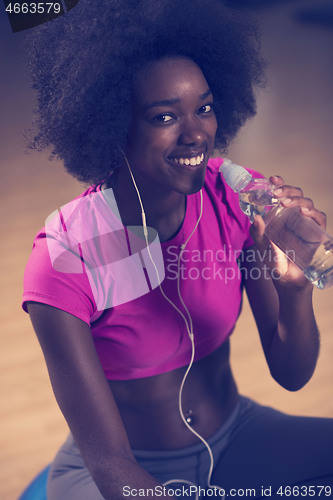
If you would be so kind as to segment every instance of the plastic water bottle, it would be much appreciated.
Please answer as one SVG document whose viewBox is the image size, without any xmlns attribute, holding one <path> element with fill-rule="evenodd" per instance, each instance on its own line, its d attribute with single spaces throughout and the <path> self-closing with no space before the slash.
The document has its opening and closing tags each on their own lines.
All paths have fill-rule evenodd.
<svg viewBox="0 0 333 500">
<path fill-rule="evenodd" d="M 240 207 L 253 223 L 255 215 L 260 214 L 266 224 L 265 235 L 283 251 L 304 273 L 307 278 L 321 290 L 333 285 L 333 238 L 326 233 L 314 220 L 301 214 L 299 207 L 285 207 L 274 196 L 275 187 L 268 179 L 254 178 L 242 167 L 225 159 L 220 169 L 228 185 L 239 194 Z"/>
</svg>

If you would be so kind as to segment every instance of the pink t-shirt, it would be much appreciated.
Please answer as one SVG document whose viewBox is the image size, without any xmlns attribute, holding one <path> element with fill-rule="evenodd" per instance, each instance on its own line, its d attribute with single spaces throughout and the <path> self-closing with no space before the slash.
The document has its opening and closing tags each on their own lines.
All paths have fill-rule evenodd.
<svg viewBox="0 0 333 500">
<path fill-rule="evenodd" d="M 41 302 L 70 313 L 90 325 L 96 349 L 106 377 L 111 380 L 126 380 L 152 376 L 170 371 L 188 364 L 191 356 L 191 345 L 183 319 L 165 299 L 158 286 L 137 298 L 115 306 L 100 310 L 88 275 L 84 268 L 69 272 L 58 271 L 53 264 L 47 242 L 47 233 L 44 227 L 36 236 L 32 252 L 25 271 L 24 282 L 23 307 L 26 312 L 26 301 Z M 192 317 L 197 360 L 207 356 L 220 346 L 231 334 L 240 310 L 242 290 L 241 277 L 237 260 L 243 249 L 253 244 L 248 230 L 250 223 L 239 207 L 238 196 L 225 183 L 219 171 L 222 158 L 209 159 L 203 193 L 203 214 L 197 229 L 189 241 L 180 261 L 180 288 L 183 299 Z M 186 212 L 182 227 L 174 238 L 161 244 L 164 261 L 165 277 L 161 285 L 165 293 L 177 306 L 184 313 L 177 291 L 177 266 L 180 247 L 192 232 L 200 213 L 200 192 L 187 196 Z M 78 199 L 86 197 L 101 190 L 97 185 L 86 190 Z M 250 170 L 254 177 L 262 176 Z"/>
</svg>

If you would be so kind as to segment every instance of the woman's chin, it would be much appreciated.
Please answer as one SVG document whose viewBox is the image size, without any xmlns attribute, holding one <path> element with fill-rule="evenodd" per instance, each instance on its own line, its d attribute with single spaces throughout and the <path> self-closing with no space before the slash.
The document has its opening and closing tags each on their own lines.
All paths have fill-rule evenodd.
<svg viewBox="0 0 333 500">
<path fill-rule="evenodd" d="M 182 182 L 178 189 L 175 189 L 179 192 L 183 194 L 188 195 L 194 194 L 201 190 L 204 184 L 205 180 L 205 171 L 203 172 L 198 172 L 199 175 L 197 175 L 188 182 Z"/>
</svg>

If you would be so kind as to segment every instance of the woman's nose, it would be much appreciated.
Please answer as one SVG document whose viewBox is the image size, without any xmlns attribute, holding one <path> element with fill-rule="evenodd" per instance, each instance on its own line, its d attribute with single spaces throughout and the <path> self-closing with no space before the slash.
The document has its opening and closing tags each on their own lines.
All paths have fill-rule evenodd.
<svg viewBox="0 0 333 500">
<path fill-rule="evenodd" d="M 187 121 L 183 126 L 179 136 L 179 143 L 185 145 L 197 145 L 203 143 L 206 138 L 206 133 L 202 127 L 196 122 L 191 121 Z"/>
</svg>

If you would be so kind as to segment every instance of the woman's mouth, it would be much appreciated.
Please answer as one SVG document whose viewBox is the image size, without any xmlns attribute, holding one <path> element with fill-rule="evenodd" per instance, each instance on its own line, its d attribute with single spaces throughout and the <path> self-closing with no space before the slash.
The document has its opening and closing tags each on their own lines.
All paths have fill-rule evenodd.
<svg viewBox="0 0 333 500">
<path fill-rule="evenodd" d="M 168 160 L 170 160 L 181 165 L 192 166 L 197 166 L 201 164 L 203 162 L 204 158 L 204 154 L 202 153 L 201 155 L 193 157 L 178 157 L 180 158 L 173 157 L 169 157 Z"/>
</svg>

